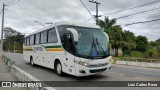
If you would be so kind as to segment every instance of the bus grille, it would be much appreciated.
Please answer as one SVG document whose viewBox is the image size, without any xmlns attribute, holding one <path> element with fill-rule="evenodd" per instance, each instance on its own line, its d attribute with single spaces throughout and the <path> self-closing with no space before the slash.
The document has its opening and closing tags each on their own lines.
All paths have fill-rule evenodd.
<svg viewBox="0 0 160 90">
<path fill-rule="evenodd" d="M 105 64 L 101 64 L 89 65 L 89 68 L 102 67 L 107 66 L 109 64 L 107 63 L 103 63 Z"/>
<path fill-rule="evenodd" d="M 102 69 L 90 70 L 89 69 L 90 73 L 93 73 L 105 71 L 108 69 L 106 68 L 104 68 Z"/>
</svg>

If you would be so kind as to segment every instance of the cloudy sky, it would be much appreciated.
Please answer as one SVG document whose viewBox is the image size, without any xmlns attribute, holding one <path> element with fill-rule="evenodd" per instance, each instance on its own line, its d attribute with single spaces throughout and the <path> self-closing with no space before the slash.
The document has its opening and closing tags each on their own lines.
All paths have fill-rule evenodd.
<svg viewBox="0 0 160 90">
<path fill-rule="evenodd" d="M 51 23 L 62 21 L 67 21 L 82 22 L 91 18 L 93 18 L 91 16 L 83 6 L 79 0 L 19 0 L 0 0 L 0 11 L 2 8 L 2 3 L 9 4 L 13 2 L 19 1 L 18 3 L 14 5 L 14 4 L 9 5 L 9 7 L 6 7 L 5 14 L 5 27 L 10 27 L 22 33 L 26 33 L 27 34 L 43 27 L 45 27 L 39 24 L 34 22 L 35 20 L 41 22 L 43 25 L 47 22 L 53 22 Z M 159 38 L 160 38 L 160 21 L 142 24 L 138 24 L 129 26 L 125 26 L 125 24 L 150 20 L 156 19 L 160 19 L 160 9 L 156 9 L 156 10 L 137 15 L 120 19 L 117 20 L 117 24 L 122 25 L 122 26 L 124 30 L 128 30 L 135 33 L 136 36 L 141 35 L 145 36 L 150 40 L 155 40 Z M 153 2 L 159 0 L 96 0 L 101 3 L 99 7 L 99 13 L 102 15 L 113 12 L 137 6 L 148 3 Z M 160 7 L 160 2 L 157 2 L 157 3 L 149 5 L 143 7 L 130 10 L 119 13 L 108 15 L 110 19 L 124 16 L 140 12 L 147 10 L 156 8 Z M 82 0 L 91 12 L 93 14 L 95 14 L 95 4 L 87 2 L 90 0 Z M 88 23 L 96 23 L 93 19 L 87 22 Z M 101 17 L 102 20 L 105 17 Z M 0 23 L 0 29 L 1 27 L 1 21 Z M 1 13 L 0 18 L 2 15 Z"/>
</svg>

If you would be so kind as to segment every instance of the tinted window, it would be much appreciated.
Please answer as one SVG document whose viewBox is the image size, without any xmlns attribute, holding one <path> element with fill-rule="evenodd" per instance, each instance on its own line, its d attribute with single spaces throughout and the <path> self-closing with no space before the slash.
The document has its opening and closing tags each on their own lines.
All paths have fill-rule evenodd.
<svg viewBox="0 0 160 90">
<path fill-rule="evenodd" d="M 26 45 L 26 38 L 24 38 L 23 41 L 24 45 Z"/>
<path fill-rule="evenodd" d="M 58 30 L 62 44 L 63 46 L 65 39 L 65 33 L 69 33 L 70 32 L 66 30 L 67 26 L 58 26 Z"/>
<path fill-rule="evenodd" d="M 48 31 L 48 42 L 57 42 L 58 41 L 56 33 L 56 30 L 54 28 Z"/>
<path fill-rule="evenodd" d="M 73 53 L 73 45 L 72 41 L 71 34 L 66 34 L 65 36 L 65 40 L 64 45 L 65 47 L 63 48 L 67 49 L 65 50 L 71 53 Z"/>
<path fill-rule="evenodd" d="M 27 45 L 30 45 L 30 41 L 29 37 L 25 39 L 27 39 Z"/>
<path fill-rule="evenodd" d="M 69 26 L 58 26 L 58 30 L 61 40 L 63 47 L 65 50 L 73 54 L 73 50 L 74 52 L 73 47 L 72 36 L 70 31 L 69 31 L 65 29 Z"/>
<path fill-rule="evenodd" d="M 41 41 L 40 39 L 41 43 L 47 43 L 47 31 L 43 31 L 45 32 L 41 32 Z"/>
<path fill-rule="evenodd" d="M 34 36 L 33 34 L 30 38 L 30 44 L 33 45 L 34 43 Z"/>
<path fill-rule="evenodd" d="M 40 34 L 39 33 L 35 35 L 35 44 L 39 44 L 40 40 Z"/>
</svg>

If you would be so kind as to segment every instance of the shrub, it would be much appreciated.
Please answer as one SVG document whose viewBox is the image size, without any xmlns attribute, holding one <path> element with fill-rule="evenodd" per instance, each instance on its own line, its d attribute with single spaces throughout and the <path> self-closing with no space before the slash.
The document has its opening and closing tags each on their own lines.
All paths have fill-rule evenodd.
<svg viewBox="0 0 160 90">
<path fill-rule="evenodd" d="M 144 53 L 139 51 L 132 51 L 128 54 L 132 57 L 136 57 L 143 58 L 144 57 Z"/>
</svg>

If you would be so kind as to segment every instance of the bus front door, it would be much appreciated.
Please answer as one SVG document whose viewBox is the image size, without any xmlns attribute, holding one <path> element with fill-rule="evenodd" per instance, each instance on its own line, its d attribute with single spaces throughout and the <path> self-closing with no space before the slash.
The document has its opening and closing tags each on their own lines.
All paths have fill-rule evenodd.
<svg viewBox="0 0 160 90">
<path fill-rule="evenodd" d="M 66 52 L 66 56 L 65 54 L 66 58 L 66 63 L 65 63 L 68 68 L 68 70 L 67 70 L 69 74 L 74 75 L 75 75 L 75 68 L 74 57 L 76 57 L 72 54 L 74 53 L 73 47 L 73 43 L 71 38 L 71 34 L 66 34 L 65 36 L 65 40 L 64 45 Z"/>
</svg>

